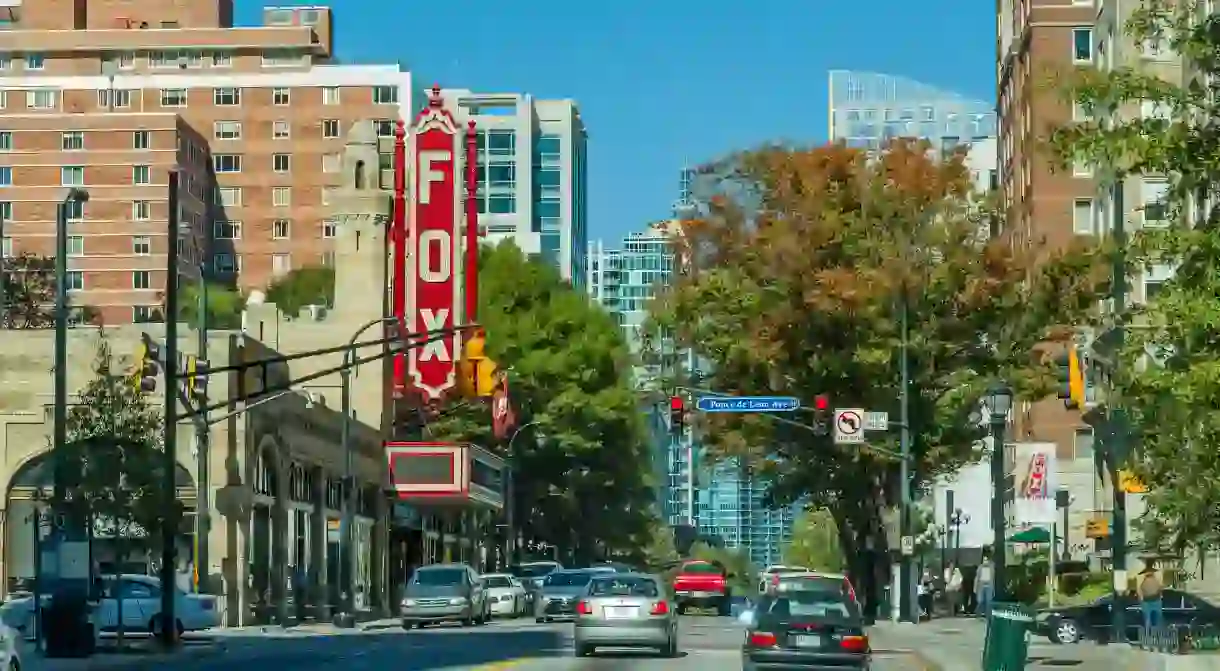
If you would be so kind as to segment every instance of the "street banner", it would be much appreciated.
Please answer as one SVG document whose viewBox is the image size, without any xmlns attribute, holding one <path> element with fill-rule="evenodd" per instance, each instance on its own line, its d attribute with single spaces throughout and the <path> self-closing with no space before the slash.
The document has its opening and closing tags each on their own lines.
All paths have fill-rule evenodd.
<svg viewBox="0 0 1220 671">
<path fill-rule="evenodd" d="M 1014 447 L 1015 461 L 1014 480 L 1015 484 L 1014 503 L 1014 516 L 1020 523 L 1028 525 L 1051 525 L 1057 521 L 1055 494 L 1058 488 L 1056 449 L 1055 443 L 1016 443 Z"/>
</svg>

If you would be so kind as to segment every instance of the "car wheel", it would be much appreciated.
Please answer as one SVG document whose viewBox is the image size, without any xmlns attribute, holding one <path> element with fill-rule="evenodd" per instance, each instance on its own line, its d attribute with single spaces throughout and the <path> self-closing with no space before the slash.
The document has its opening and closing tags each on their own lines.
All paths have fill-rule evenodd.
<svg viewBox="0 0 1220 671">
<path fill-rule="evenodd" d="M 412 627 L 412 623 L 407 621 L 403 621 L 401 624 L 401 628 L 404 630 L 410 630 Z"/>
<path fill-rule="evenodd" d="M 547 620 L 546 619 L 542 617 L 535 617 L 535 622 L 538 623 L 543 623 Z"/>
<path fill-rule="evenodd" d="M 1062 619 L 1056 623 L 1053 631 L 1052 640 L 1057 643 L 1064 644 L 1071 644 L 1079 642 L 1081 637 L 1079 627 L 1074 621 L 1067 619 Z"/>
<path fill-rule="evenodd" d="M 667 658 L 675 658 L 679 656 L 679 653 L 676 635 L 671 635 L 671 636 L 662 652 L 663 656 Z"/>
</svg>

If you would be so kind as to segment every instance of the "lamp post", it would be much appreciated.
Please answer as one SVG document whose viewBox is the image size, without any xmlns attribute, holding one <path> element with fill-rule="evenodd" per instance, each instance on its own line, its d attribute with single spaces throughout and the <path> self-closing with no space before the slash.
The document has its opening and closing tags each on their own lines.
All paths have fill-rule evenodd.
<svg viewBox="0 0 1220 671">
<path fill-rule="evenodd" d="M 992 488 L 991 519 L 993 534 L 992 560 L 993 572 L 992 603 L 997 602 L 1006 597 L 1006 556 L 1005 523 L 1006 472 L 1004 458 L 1005 428 L 1012 405 L 1013 394 L 1010 388 L 1002 382 L 995 382 L 986 393 L 985 404 L 989 414 L 990 432 L 992 440 L 991 469 Z"/>
<path fill-rule="evenodd" d="M 507 473 L 505 497 L 505 524 L 507 541 L 505 551 L 505 557 L 508 566 L 517 563 L 517 552 L 518 542 L 515 521 L 515 472 L 516 462 L 514 458 L 514 447 L 516 439 L 521 435 L 524 429 L 537 426 L 539 422 L 535 420 L 522 424 L 516 428 L 507 443 L 506 450 L 509 468 Z"/>
<path fill-rule="evenodd" d="M 40 650 L 42 645 L 41 607 L 42 595 L 41 577 L 42 561 L 42 529 L 45 511 L 45 497 L 42 486 L 37 486 L 30 497 L 34 508 L 31 517 L 33 533 L 33 568 L 34 576 L 32 587 L 32 596 L 34 609 L 31 624 L 36 645 Z"/>
<path fill-rule="evenodd" d="M 69 208 L 87 202 L 90 194 L 83 189 L 72 186 L 57 207 L 56 215 L 56 242 L 55 265 L 56 279 L 54 343 L 53 459 L 53 501 L 61 506 L 65 497 L 63 447 L 67 441 L 67 416 L 68 406 L 67 372 L 68 284 L 68 232 Z"/>
<path fill-rule="evenodd" d="M 960 566 L 961 531 L 963 526 L 967 525 L 970 520 L 970 516 L 959 507 L 954 509 L 950 518 L 949 523 L 950 528 L 953 535 L 954 549 L 954 564 Z"/>
</svg>

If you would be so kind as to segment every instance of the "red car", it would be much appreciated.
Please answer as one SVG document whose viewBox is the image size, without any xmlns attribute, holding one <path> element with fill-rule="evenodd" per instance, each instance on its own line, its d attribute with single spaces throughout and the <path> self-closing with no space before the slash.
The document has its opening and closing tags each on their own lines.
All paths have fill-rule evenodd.
<svg viewBox="0 0 1220 671">
<path fill-rule="evenodd" d="M 682 563 L 675 577 L 673 585 L 675 600 L 679 613 L 685 613 L 689 607 L 707 608 L 714 607 L 720 616 L 727 616 L 731 614 L 732 593 L 727 581 L 732 576 L 719 563 L 700 560 L 690 560 Z"/>
</svg>

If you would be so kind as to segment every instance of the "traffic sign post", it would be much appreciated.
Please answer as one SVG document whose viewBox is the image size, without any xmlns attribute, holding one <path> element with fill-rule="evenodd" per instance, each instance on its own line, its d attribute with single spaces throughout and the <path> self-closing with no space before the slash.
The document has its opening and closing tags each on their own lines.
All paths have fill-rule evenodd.
<svg viewBox="0 0 1220 671">
<path fill-rule="evenodd" d="M 914 556 L 914 549 L 915 545 L 913 536 L 903 536 L 901 539 L 901 553 L 905 556 Z"/>
<path fill-rule="evenodd" d="M 833 419 L 834 435 L 834 443 L 841 444 L 863 443 L 865 439 L 865 410 L 858 408 L 840 408 L 835 410 Z"/>
</svg>

